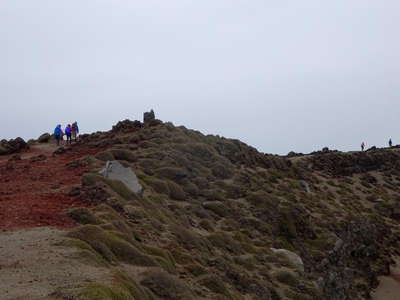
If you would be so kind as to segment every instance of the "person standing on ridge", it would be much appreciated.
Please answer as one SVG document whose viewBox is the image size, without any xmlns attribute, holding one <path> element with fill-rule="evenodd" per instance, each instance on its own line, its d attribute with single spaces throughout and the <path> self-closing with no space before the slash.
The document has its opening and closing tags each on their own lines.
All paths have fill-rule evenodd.
<svg viewBox="0 0 400 300">
<path fill-rule="evenodd" d="M 72 128 L 70 124 L 69 123 L 65 129 L 65 133 L 67 137 L 67 145 L 68 143 L 71 144 L 72 142 Z"/>
<path fill-rule="evenodd" d="M 60 124 L 58 125 L 57 125 L 54 131 L 55 138 L 57 143 L 57 147 L 58 146 L 60 145 L 60 141 L 62 141 L 63 136 L 63 132 Z"/>
<path fill-rule="evenodd" d="M 78 123 L 75 121 L 72 125 L 72 137 L 76 143 L 77 139 L 77 138 L 79 134 L 79 130 Z"/>
<path fill-rule="evenodd" d="M 389 147 L 392 147 L 393 143 L 392 144 L 392 139 L 389 139 Z"/>
<path fill-rule="evenodd" d="M 361 147 L 361 151 L 364 151 L 365 147 L 365 142 L 362 142 Z"/>
</svg>

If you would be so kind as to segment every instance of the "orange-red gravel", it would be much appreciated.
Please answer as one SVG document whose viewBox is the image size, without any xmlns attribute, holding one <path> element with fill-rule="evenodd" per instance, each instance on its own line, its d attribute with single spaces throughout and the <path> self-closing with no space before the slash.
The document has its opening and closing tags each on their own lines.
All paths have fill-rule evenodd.
<svg viewBox="0 0 400 300">
<path fill-rule="evenodd" d="M 4 157 L 0 160 L 0 230 L 8 230 L 44 226 L 71 227 L 77 224 L 66 215 L 67 210 L 76 207 L 88 206 L 87 204 L 74 197 L 68 195 L 69 190 L 75 185 L 80 183 L 82 174 L 87 171 L 88 166 L 79 166 L 75 168 L 66 167 L 67 163 L 81 158 L 93 151 L 78 151 L 76 146 L 73 150 L 58 156 L 53 157 L 51 154 L 54 149 L 32 149 L 22 155 L 23 160 L 11 161 L 6 160 Z M 47 160 L 35 162 L 31 161 L 32 154 L 37 155 L 42 154 L 47 156 Z"/>
</svg>

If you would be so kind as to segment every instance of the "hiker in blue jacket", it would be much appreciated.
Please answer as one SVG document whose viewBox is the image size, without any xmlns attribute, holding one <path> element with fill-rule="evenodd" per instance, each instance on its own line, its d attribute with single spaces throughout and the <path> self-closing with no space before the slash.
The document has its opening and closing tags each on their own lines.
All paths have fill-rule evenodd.
<svg viewBox="0 0 400 300">
<path fill-rule="evenodd" d="M 64 140 L 63 139 L 63 132 L 60 124 L 58 125 L 57 125 L 54 131 L 55 138 L 57 143 L 57 147 L 58 146 L 60 145 L 60 141 Z"/>
<path fill-rule="evenodd" d="M 70 124 L 69 123 L 65 129 L 65 133 L 67 137 L 67 145 L 68 143 L 71 144 L 72 142 L 72 128 Z"/>
</svg>

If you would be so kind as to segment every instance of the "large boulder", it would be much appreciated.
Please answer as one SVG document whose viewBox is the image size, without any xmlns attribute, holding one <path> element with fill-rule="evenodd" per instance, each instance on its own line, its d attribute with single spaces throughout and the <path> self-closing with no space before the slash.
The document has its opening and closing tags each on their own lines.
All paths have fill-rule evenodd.
<svg viewBox="0 0 400 300">
<path fill-rule="evenodd" d="M 38 139 L 38 142 L 41 143 L 48 143 L 51 137 L 52 136 L 48 133 L 46 133 L 42 134 Z"/>
<path fill-rule="evenodd" d="M 133 170 L 129 167 L 124 167 L 119 161 L 114 160 L 112 161 L 107 161 L 105 168 L 99 172 L 101 173 L 104 177 L 108 179 L 121 181 L 123 183 L 133 192 L 138 195 L 143 192 L 143 187 L 141 186 L 137 177 Z"/>
<path fill-rule="evenodd" d="M 7 155 L 9 151 L 9 150 L 5 145 L 1 144 L 0 145 L 0 155 Z"/>
<path fill-rule="evenodd" d="M 285 249 L 279 249 L 271 248 L 272 252 L 273 252 L 276 254 L 284 256 L 292 265 L 293 267 L 302 272 L 304 272 L 304 265 L 303 261 L 299 255 L 295 253 Z"/>
<path fill-rule="evenodd" d="M 20 152 L 23 150 L 29 149 L 29 145 L 25 142 L 25 140 L 19 137 L 18 138 L 7 141 L 5 140 L 0 141 L 0 155 L 6 155 L 15 153 Z"/>
</svg>

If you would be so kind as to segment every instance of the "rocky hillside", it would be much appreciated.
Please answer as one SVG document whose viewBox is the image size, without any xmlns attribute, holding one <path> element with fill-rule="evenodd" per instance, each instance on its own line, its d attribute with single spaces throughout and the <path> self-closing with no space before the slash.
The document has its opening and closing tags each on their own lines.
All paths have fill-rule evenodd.
<svg viewBox="0 0 400 300">
<path fill-rule="evenodd" d="M 108 269 L 113 279 L 102 282 L 84 281 L 77 286 L 60 288 L 51 296 L 57 299 L 263 299 L 368 299 L 372 290 L 378 286 L 377 276 L 387 273 L 394 258 L 398 255 L 400 208 L 400 152 L 396 149 L 376 149 L 366 152 L 345 153 L 326 151 L 307 155 L 282 157 L 264 154 L 241 142 L 216 136 L 206 136 L 198 132 L 153 119 L 144 124 L 126 120 L 115 125 L 111 131 L 82 136 L 81 141 L 72 147 L 59 150 L 54 155 L 60 158 L 74 154 L 76 159 L 62 166 L 69 170 L 85 170 L 80 181 L 67 194 L 84 205 L 68 210 L 68 216 L 78 224 L 67 232 L 63 245 L 77 249 L 79 254 L 77 258 L 81 263 Z M 118 161 L 125 167 L 134 171 L 143 190 L 135 192 L 122 182 L 105 177 L 100 172 L 109 161 Z M 75 153 L 90 154 L 84 156 Z"/>
</svg>

